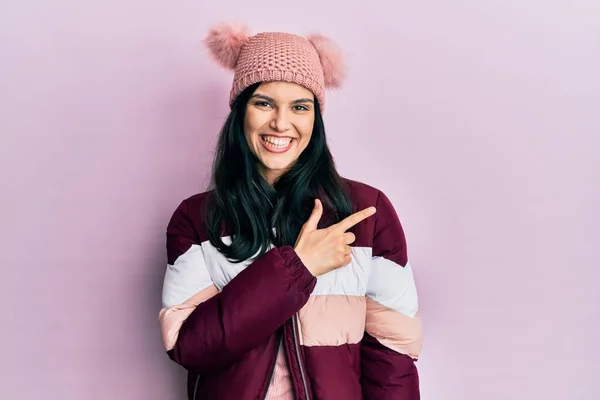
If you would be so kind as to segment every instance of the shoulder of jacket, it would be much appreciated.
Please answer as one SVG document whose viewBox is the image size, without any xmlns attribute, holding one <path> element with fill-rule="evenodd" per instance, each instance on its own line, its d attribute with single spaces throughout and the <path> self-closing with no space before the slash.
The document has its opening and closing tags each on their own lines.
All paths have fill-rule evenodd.
<svg viewBox="0 0 600 400">
<path fill-rule="evenodd" d="M 201 242 L 207 239 L 204 217 L 205 213 L 203 208 L 212 191 L 212 190 L 195 194 L 181 200 L 173 213 L 168 227 L 169 231 L 175 228 L 190 230 Z"/>
<path fill-rule="evenodd" d="M 180 203 L 187 206 L 188 210 L 194 212 L 202 207 L 210 196 L 214 190 L 210 190 L 198 193 L 197 193 L 186 198 Z"/>
<path fill-rule="evenodd" d="M 345 178 L 341 178 L 344 184 L 348 194 L 355 205 L 363 206 L 363 205 L 367 204 L 367 206 L 371 205 L 375 205 L 379 197 L 382 192 L 381 190 L 367 183 L 356 180 Z"/>
</svg>

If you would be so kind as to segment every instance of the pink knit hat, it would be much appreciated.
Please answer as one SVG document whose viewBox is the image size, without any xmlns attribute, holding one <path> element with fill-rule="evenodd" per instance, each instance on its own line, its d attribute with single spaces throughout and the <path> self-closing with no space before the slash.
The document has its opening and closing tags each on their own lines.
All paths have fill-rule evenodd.
<svg viewBox="0 0 600 400">
<path fill-rule="evenodd" d="M 247 27 L 242 25 L 222 24 L 213 27 L 205 40 L 206 44 L 215 60 L 224 67 L 234 71 L 234 75 L 229 104 L 231 108 L 237 96 L 246 88 L 254 83 L 272 81 L 282 81 L 300 84 L 312 91 L 318 100 L 323 112 L 325 101 L 325 88 L 339 88 L 345 77 L 345 71 L 341 51 L 330 39 L 320 35 L 311 35 L 304 37 L 282 32 L 265 32 L 250 36 Z"/>
</svg>

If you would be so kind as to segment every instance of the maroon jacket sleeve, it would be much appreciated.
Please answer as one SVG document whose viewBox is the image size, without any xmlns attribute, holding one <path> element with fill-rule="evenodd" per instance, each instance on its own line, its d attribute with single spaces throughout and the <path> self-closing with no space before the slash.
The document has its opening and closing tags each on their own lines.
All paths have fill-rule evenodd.
<svg viewBox="0 0 600 400">
<path fill-rule="evenodd" d="M 365 334 L 361 344 L 361 382 L 364 400 L 420 400 L 418 371 L 415 364 L 421 348 L 421 328 L 418 312 L 418 304 L 416 288 L 407 254 L 405 235 L 395 210 L 389 199 L 380 191 L 376 207 L 372 260 L 367 287 L 367 310 Z"/>
<path fill-rule="evenodd" d="M 224 286 L 223 290 L 194 307 L 180 327 L 174 347 L 167 351 L 170 358 L 187 369 L 193 370 L 199 373 L 205 373 L 230 364 L 264 341 L 300 309 L 307 301 L 316 283 L 316 279 L 303 264 L 292 247 L 285 246 L 272 249 L 256 260 Z M 187 208 L 183 205 L 178 208 L 167 230 L 168 238 L 168 249 L 183 246 L 193 248 L 196 235 L 185 212 Z M 188 251 L 178 260 L 170 256 L 173 265 L 185 272 L 184 267 L 195 271 L 188 275 L 202 282 L 202 273 L 196 272 L 205 269 L 204 257 L 193 257 L 193 251 Z M 192 264 L 181 267 L 181 263 Z M 202 249 L 196 242 L 195 248 Z M 176 249 L 179 254 L 184 252 Z"/>
</svg>

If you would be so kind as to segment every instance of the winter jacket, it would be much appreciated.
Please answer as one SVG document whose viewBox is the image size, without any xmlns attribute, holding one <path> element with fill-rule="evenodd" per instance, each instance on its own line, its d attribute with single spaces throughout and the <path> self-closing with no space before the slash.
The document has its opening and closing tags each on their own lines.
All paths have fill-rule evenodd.
<svg viewBox="0 0 600 400">
<path fill-rule="evenodd" d="M 415 364 L 421 349 L 422 332 L 418 311 L 417 291 L 407 253 L 405 234 L 392 203 L 382 191 L 361 182 L 343 179 L 355 212 L 374 205 L 378 212 L 348 230 L 357 237 L 352 246 L 352 263 L 318 277 L 312 275 L 291 246 L 270 247 L 266 254 L 237 264 L 229 261 L 209 243 L 200 210 L 209 192 L 187 198 L 178 206 L 167 227 L 167 244 L 168 264 L 165 276 L 159 321 L 164 344 L 169 357 L 188 371 L 188 399 L 263 400 L 271 384 L 278 379 L 274 374 L 278 349 L 284 352 L 294 399 L 319 400 L 416 400 L 420 398 L 418 373 Z M 331 225 L 331 212 L 325 210 L 318 228 Z M 232 243 L 226 231 L 222 241 Z"/>
</svg>

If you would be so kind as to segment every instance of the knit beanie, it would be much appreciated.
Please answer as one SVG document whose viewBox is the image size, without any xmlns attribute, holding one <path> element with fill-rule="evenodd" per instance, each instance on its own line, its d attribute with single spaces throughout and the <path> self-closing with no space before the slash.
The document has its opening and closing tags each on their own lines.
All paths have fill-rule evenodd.
<svg viewBox="0 0 600 400">
<path fill-rule="evenodd" d="M 213 27 L 206 38 L 205 43 L 215 61 L 225 68 L 234 71 L 233 83 L 230 93 L 229 106 L 232 107 L 238 95 L 250 85 L 261 82 L 280 81 L 299 84 L 312 91 L 320 104 L 321 113 L 324 109 L 326 88 L 339 88 L 345 77 L 345 70 L 341 51 L 331 40 L 321 35 L 313 34 L 305 37 L 289 33 L 279 32 L 262 32 L 250 37 L 247 26 L 231 24 L 221 24 Z"/>
</svg>

